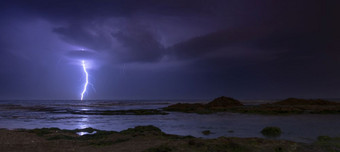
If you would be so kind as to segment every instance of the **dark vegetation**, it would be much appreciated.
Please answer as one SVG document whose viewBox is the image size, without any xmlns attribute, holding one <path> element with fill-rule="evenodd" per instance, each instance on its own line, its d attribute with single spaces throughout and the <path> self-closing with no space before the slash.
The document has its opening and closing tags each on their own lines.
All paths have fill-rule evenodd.
<svg viewBox="0 0 340 152">
<path fill-rule="evenodd" d="M 320 136 L 316 139 L 318 140 L 314 143 L 316 146 L 323 148 L 321 149 L 324 149 L 329 152 L 339 152 L 340 150 L 340 137 L 332 137 L 334 138 L 327 136 Z"/>
<path fill-rule="evenodd" d="M 211 133 L 211 131 L 209 130 L 206 130 L 202 131 L 202 134 L 206 135 L 210 135 Z"/>
<path fill-rule="evenodd" d="M 27 132 L 35 134 L 38 136 L 44 137 L 48 140 L 57 140 L 61 139 L 74 140 L 80 140 L 99 139 L 104 138 L 109 135 L 116 133 L 118 132 L 111 131 L 107 131 L 99 130 L 91 128 L 77 129 L 72 130 L 68 130 L 64 129 L 62 130 L 58 128 L 40 128 L 42 129 L 37 129 L 27 130 L 21 129 L 17 131 L 20 131 Z M 85 134 L 87 135 L 80 136 L 76 134 L 78 132 L 85 132 L 90 133 L 97 132 L 94 134 Z"/>
<path fill-rule="evenodd" d="M 232 98 L 222 96 L 222 97 L 217 98 L 210 102 L 206 104 L 197 103 L 193 104 L 189 104 L 185 103 L 185 104 L 180 103 L 172 105 L 169 106 L 164 108 L 164 110 L 169 111 L 177 111 L 191 113 L 207 114 L 216 112 L 225 111 L 229 109 L 231 109 L 235 107 L 240 107 L 244 105 L 240 102 Z"/>
<path fill-rule="evenodd" d="M 98 130 L 96 129 L 90 128 L 70 130 L 64 130 L 56 128 L 46 128 L 27 130 L 5 130 L 7 129 L 0 130 L 0 142 L 12 142 L 5 144 L 0 144 L 0 149 L 7 151 L 11 151 L 19 146 L 27 151 L 31 148 L 31 151 L 70 151 L 70 148 L 75 147 L 80 149 L 74 149 L 71 151 L 123 151 L 156 152 L 254 152 L 289 152 L 312 151 L 321 152 L 336 152 L 340 150 L 340 138 L 336 137 L 320 136 L 317 141 L 311 144 L 299 143 L 283 140 L 278 140 L 258 138 L 247 138 L 221 137 L 214 139 L 205 139 L 188 136 L 179 136 L 166 134 L 156 127 L 151 125 L 147 126 L 139 126 L 127 129 L 120 132 Z M 269 127 L 261 131 L 271 134 L 278 134 L 279 128 Z M 80 136 L 76 134 L 78 132 L 96 132 L 95 134 L 91 134 Z M 26 143 L 36 144 L 34 147 Z"/>
<path fill-rule="evenodd" d="M 282 133 L 280 128 L 278 127 L 274 127 L 270 126 L 272 127 L 265 127 L 264 130 L 263 128 L 261 132 L 264 136 L 269 137 L 277 137 L 281 135 L 281 133 Z"/>
<path fill-rule="evenodd" d="M 262 114 L 302 114 L 306 113 L 315 114 L 340 114 L 340 103 L 323 100 L 319 99 L 315 100 L 303 99 L 290 98 L 280 101 L 272 103 L 268 103 L 259 105 L 254 105 L 248 106 L 244 105 L 240 102 L 235 99 L 226 97 L 219 97 L 210 102 L 206 104 L 196 103 L 192 104 L 184 103 L 179 103 L 163 108 L 164 110 L 169 111 L 174 111 L 190 113 L 207 114 L 219 112 L 234 112 L 239 113 Z"/>
<path fill-rule="evenodd" d="M 134 128 L 130 128 L 126 130 L 121 131 L 120 133 L 128 135 L 136 136 L 140 136 L 155 135 L 164 135 L 164 133 L 158 128 L 152 125 L 147 125 L 149 126 L 137 126 Z"/>
<path fill-rule="evenodd" d="M 150 148 L 144 151 L 145 152 L 170 152 L 175 150 L 175 147 L 169 147 L 169 146 L 165 144 L 163 145 L 162 145 L 155 147 Z"/>
<path fill-rule="evenodd" d="M 273 105 L 321 105 L 319 106 L 326 105 L 339 105 L 339 103 L 328 101 L 320 99 L 314 99 L 316 100 L 310 99 L 303 99 L 293 98 L 289 98 L 287 99 L 270 104 Z"/>
</svg>

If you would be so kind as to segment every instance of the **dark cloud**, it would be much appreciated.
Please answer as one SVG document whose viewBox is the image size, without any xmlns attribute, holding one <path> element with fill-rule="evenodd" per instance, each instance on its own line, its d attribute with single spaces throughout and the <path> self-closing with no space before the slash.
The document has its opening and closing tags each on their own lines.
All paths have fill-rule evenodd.
<svg viewBox="0 0 340 152">
<path fill-rule="evenodd" d="M 33 13 L 37 15 L 46 17 L 50 19 L 63 20 L 73 21 L 86 20 L 92 19 L 112 17 L 121 16 L 127 17 L 133 15 L 137 13 L 148 13 L 164 15 L 196 15 L 202 13 L 210 12 L 214 9 L 213 6 L 218 6 L 219 2 L 224 2 L 219 0 L 214 1 L 202 0 L 201 1 L 191 0 L 182 1 L 180 0 L 167 0 L 163 1 L 153 0 L 146 0 L 142 1 L 136 0 L 114 0 L 116 1 L 108 0 L 97 1 L 89 0 L 76 1 L 60 0 L 52 0 L 48 1 L 40 0 L 29 1 L 19 0 L 14 0 L 9 2 L 4 2 L 3 8 L 10 7 L 18 7 L 22 9 L 26 9 Z"/>
<path fill-rule="evenodd" d="M 94 49 L 98 51 L 106 50 L 110 49 L 110 47 L 111 43 L 110 38 L 106 37 L 105 34 L 95 31 L 90 31 L 93 29 L 88 28 L 87 30 L 86 28 L 87 24 L 85 23 L 79 23 L 75 24 L 72 24 L 66 27 L 59 27 L 52 30 L 57 33 L 66 41 L 72 44 L 85 47 L 88 48 Z"/>
<path fill-rule="evenodd" d="M 190 58 L 201 57 L 210 53 L 210 54 L 222 49 L 225 48 L 243 45 L 243 46 L 248 44 L 257 39 L 258 34 L 267 35 L 268 31 L 259 31 L 255 29 L 249 30 L 251 29 L 229 29 L 227 30 L 218 31 L 211 33 L 196 37 L 186 41 L 176 44 L 169 49 L 170 53 L 174 56 L 180 58 Z M 234 52 L 232 49 L 224 49 L 226 54 Z"/>
<path fill-rule="evenodd" d="M 147 62 L 151 62 L 159 60 L 162 56 L 164 52 L 164 48 L 157 39 L 155 35 L 146 29 L 140 28 L 131 27 L 120 31 L 116 33 L 112 33 L 112 35 L 121 45 L 124 50 L 125 51 L 119 54 L 121 56 L 120 60 L 122 61 L 129 62 L 134 61 Z"/>
<path fill-rule="evenodd" d="M 190 98 L 209 98 L 220 95 L 227 95 L 244 98 L 276 98 L 288 96 L 319 97 L 337 97 L 340 73 L 336 69 L 340 66 L 339 41 L 339 16 L 338 1 L 303 0 L 299 1 L 272 0 L 257 1 L 245 0 L 231 1 L 219 0 L 144 0 L 104 0 L 100 1 L 86 0 L 79 1 L 59 0 L 35 0 L 31 1 L 14 0 L 0 2 L 0 32 L 0 66 L 3 70 L 0 74 L 1 89 L 0 95 L 4 97 L 61 98 L 77 98 L 82 72 L 79 68 L 79 59 L 92 60 L 91 79 L 98 93 L 89 93 L 89 98 Z"/>
</svg>

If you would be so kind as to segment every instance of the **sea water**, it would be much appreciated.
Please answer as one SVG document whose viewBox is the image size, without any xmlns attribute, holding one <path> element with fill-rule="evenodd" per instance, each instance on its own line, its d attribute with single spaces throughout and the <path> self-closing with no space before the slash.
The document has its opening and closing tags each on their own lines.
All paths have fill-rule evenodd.
<svg viewBox="0 0 340 152">
<path fill-rule="evenodd" d="M 155 100 L 103 101 L 80 101 L 58 100 L 54 101 L 38 100 L 7 100 L 5 101 L 0 101 L 0 128 L 14 129 L 19 128 L 31 129 L 36 128 L 56 127 L 62 129 L 80 129 L 90 127 L 102 130 L 120 131 L 137 126 L 144 125 L 153 125 L 159 128 L 164 132 L 169 134 L 184 135 L 188 135 L 205 138 L 214 138 L 222 136 L 229 137 L 263 137 L 260 132 L 264 127 L 271 126 L 275 126 L 280 127 L 283 133 L 278 139 L 284 139 L 302 142 L 312 142 L 316 140 L 317 136 L 323 135 L 332 136 L 340 136 L 340 114 L 310 114 L 288 115 L 270 115 L 244 114 L 224 112 L 212 114 L 199 114 L 191 113 L 171 112 L 167 115 L 88 115 L 74 114 L 63 111 L 64 109 L 85 111 L 88 110 L 117 110 L 140 109 L 159 109 L 175 103 L 185 103 L 200 102 L 205 103 L 209 101 L 181 100 Z M 241 101 L 246 104 L 257 104 L 271 101 L 260 100 L 254 101 Z M 209 135 L 203 135 L 201 132 L 205 130 L 209 130 L 213 133 Z M 48 111 L 53 108 L 54 112 Z M 56 112 L 60 109 L 60 113 Z"/>
</svg>

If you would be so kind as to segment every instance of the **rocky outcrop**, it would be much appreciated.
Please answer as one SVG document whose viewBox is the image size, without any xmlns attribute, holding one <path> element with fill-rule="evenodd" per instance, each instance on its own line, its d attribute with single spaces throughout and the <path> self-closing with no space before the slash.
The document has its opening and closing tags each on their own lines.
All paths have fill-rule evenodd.
<svg viewBox="0 0 340 152">
<path fill-rule="evenodd" d="M 243 104 L 237 100 L 229 97 L 225 97 L 224 96 L 217 98 L 210 102 L 206 104 L 196 103 L 192 104 L 186 103 L 178 103 L 164 108 L 164 110 L 171 111 L 176 111 L 192 113 L 197 113 L 204 114 L 217 112 L 221 111 L 225 111 L 229 109 L 230 108 L 238 106 L 243 106 Z"/>
<path fill-rule="evenodd" d="M 317 114 L 340 114 L 340 103 L 334 102 L 318 99 L 309 99 L 311 100 L 304 99 L 290 98 L 280 101 L 272 103 L 268 103 L 259 105 L 250 105 L 246 106 L 237 100 L 229 97 L 221 97 L 217 98 L 210 102 L 206 104 L 197 103 L 193 104 L 183 103 L 174 104 L 164 108 L 163 109 L 167 111 L 177 111 L 182 112 L 204 114 L 208 114 L 218 112 L 230 112 L 241 113 L 262 114 L 277 115 L 302 114 L 306 113 Z"/>
<path fill-rule="evenodd" d="M 205 105 L 208 107 L 214 108 L 215 107 L 226 107 L 239 106 L 243 106 L 243 104 L 239 101 L 235 99 L 229 97 L 221 96 L 223 97 L 219 97 L 215 99 L 207 104 Z"/>
<path fill-rule="evenodd" d="M 273 103 L 271 104 L 274 105 L 321 105 L 319 106 L 324 105 L 340 105 L 339 103 L 329 101 L 320 99 L 303 99 L 293 98 L 289 98 L 287 99 Z"/>
</svg>

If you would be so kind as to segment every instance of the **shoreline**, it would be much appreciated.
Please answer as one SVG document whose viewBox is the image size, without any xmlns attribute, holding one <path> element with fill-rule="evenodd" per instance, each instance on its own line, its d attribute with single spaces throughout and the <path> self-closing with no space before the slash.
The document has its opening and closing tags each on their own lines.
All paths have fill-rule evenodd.
<svg viewBox="0 0 340 152">
<path fill-rule="evenodd" d="M 340 137 L 319 136 L 315 142 L 309 144 L 284 140 L 261 138 L 248 138 L 226 137 L 222 137 L 210 139 L 198 138 L 190 136 L 183 136 L 167 134 L 161 131 L 159 128 L 150 125 L 148 126 L 138 126 L 118 132 L 114 131 L 107 131 L 90 128 L 70 130 L 62 130 L 58 128 L 24 129 L 16 129 L 12 130 L 6 129 L 0 129 L 0 149 L 3 151 L 85 151 L 113 151 L 118 152 L 122 151 L 139 152 L 158 152 L 183 151 L 203 152 L 208 151 L 217 152 L 222 151 L 241 152 L 264 151 L 321 151 L 336 151 L 340 150 Z M 86 132 L 91 133 L 80 136 L 77 132 Z"/>
<path fill-rule="evenodd" d="M 337 128 L 328 127 L 327 131 L 322 131 L 312 134 L 307 132 L 294 136 L 287 136 L 287 133 L 299 133 L 302 128 L 313 124 L 314 120 L 318 120 L 318 114 L 323 118 L 329 118 L 337 122 L 337 117 L 340 111 L 334 113 L 313 113 L 310 109 L 318 110 L 329 107 L 339 108 L 339 105 L 331 105 L 327 102 L 320 102 L 325 105 L 313 105 L 314 99 L 311 105 L 298 105 L 295 101 L 285 105 L 273 103 L 258 105 L 245 105 L 228 99 L 216 102 L 196 103 L 186 103 L 184 109 L 167 111 L 157 104 L 159 108 L 135 109 L 116 108 L 117 103 L 91 103 L 76 105 L 69 103 L 57 105 L 49 104 L 33 105 L 17 104 L 0 105 L 6 115 L 3 127 L 6 127 L 6 120 L 15 127 L 30 128 L 43 126 L 50 127 L 68 128 L 73 130 L 54 128 L 26 129 L 0 129 L 0 151 L 115 151 L 166 152 L 170 151 L 220 152 L 226 151 L 230 152 L 267 151 L 316 151 L 320 152 L 327 151 L 340 151 L 340 139 Z M 271 125 L 277 126 L 282 129 L 283 133 L 279 138 L 269 138 L 261 137 L 260 129 Z M 300 127 L 292 127 L 281 125 L 281 121 L 289 124 L 293 124 L 300 119 L 304 120 L 308 120 L 300 124 Z M 189 125 L 188 127 L 177 128 L 171 120 L 182 121 L 178 125 Z M 270 123 L 263 125 L 257 125 L 258 121 L 253 124 L 249 120 L 262 120 Z M 319 127 L 313 127 L 322 130 L 323 125 L 332 126 L 325 119 L 324 123 Z M 17 111 L 24 111 L 23 115 L 10 115 Z M 237 129 L 248 123 L 248 130 Z M 161 127 L 163 131 L 153 126 L 144 126 L 151 124 Z M 181 131 L 194 136 L 182 136 Z M 85 127 L 99 128 L 104 130 L 90 128 L 82 129 L 73 129 Z M 255 110 L 244 112 L 240 111 L 251 108 Z M 188 133 L 194 129 L 190 125 L 195 126 L 195 133 Z M 112 129 L 117 131 L 104 131 L 108 127 Z M 223 122 L 223 129 L 219 129 L 221 126 L 219 122 Z M 131 129 L 125 128 L 142 125 Z M 303 137 L 309 140 L 304 143 Z M 45 123 L 40 125 L 40 119 Z M 175 128 L 169 131 L 169 126 Z M 297 108 L 301 112 L 294 112 Z M 310 115 L 305 118 L 304 113 Z M 201 112 L 202 109 L 210 111 Z M 13 122 L 19 122 L 19 126 Z M 203 135 L 197 137 L 197 133 Z M 160 124 L 157 119 L 162 120 Z M 39 125 L 34 124 L 39 121 Z M 140 117 L 144 119 L 139 121 Z M 62 125 L 51 124 L 57 123 Z M 165 124 L 168 128 L 164 128 Z"/>
<path fill-rule="evenodd" d="M 182 102 L 172 104 L 168 103 L 157 104 L 157 108 L 152 107 L 144 108 L 118 109 L 95 109 L 102 107 L 108 107 L 121 106 L 123 103 L 104 103 L 78 104 L 74 105 L 70 104 L 65 104 L 71 107 L 61 107 L 58 104 L 53 106 L 49 105 L 32 105 L 10 104 L 8 103 L 4 104 L 0 104 L 0 108 L 6 110 L 23 110 L 39 112 L 45 112 L 57 114 L 91 115 L 166 115 L 170 112 L 182 112 L 186 113 L 209 114 L 221 112 L 243 113 L 248 114 L 275 115 L 287 115 L 310 114 L 340 114 L 340 102 L 337 102 L 320 99 L 308 99 L 290 98 L 283 100 L 272 102 L 262 102 L 257 104 L 249 105 L 233 98 L 221 96 L 209 102 Z M 149 103 L 149 105 L 155 105 L 155 103 Z M 159 106 L 167 104 L 169 106 Z M 138 105 L 144 105 L 143 103 Z M 126 105 L 130 105 L 130 103 Z"/>
<path fill-rule="evenodd" d="M 264 103 L 257 105 L 245 105 L 238 100 L 228 97 L 221 96 L 208 103 L 179 103 L 175 104 L 162 108 L 163 110 L 168 111 L 182 112 L 187 113 L 208 114 L 220 112 L 225 112 L 242 113 L 251 114 L 274 115 L 285 115 L 308 114 L 340 114 L 340 103 L 319 99 L 306 99 L 290 98 L 283 100 L 270 103 Z"/>
</svg>

